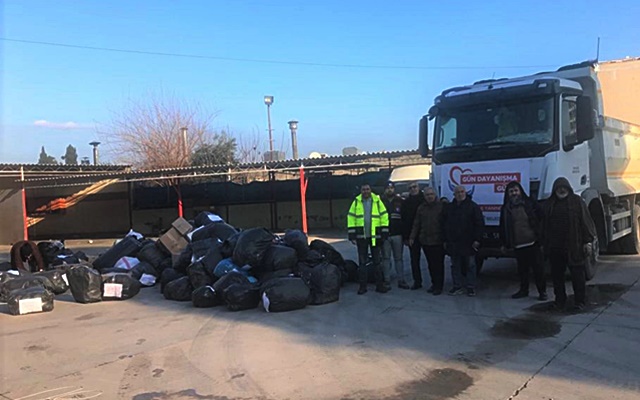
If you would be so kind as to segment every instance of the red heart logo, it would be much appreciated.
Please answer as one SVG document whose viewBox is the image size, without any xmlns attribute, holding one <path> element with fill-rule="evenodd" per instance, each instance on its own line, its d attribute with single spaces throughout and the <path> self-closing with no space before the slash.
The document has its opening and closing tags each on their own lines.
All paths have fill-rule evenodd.
<svg viewBox="0 0 640 400">
<path fill-rule="evenodd" d="M 474 172 L 470 169 L 462 169 L 462 168 L 458 166 L 454 166 L 454 167 L 450 169 L 450 179 L 453 183 L 457 185 L 461 185 L 461 176 L 466 173 L 469 173 Z"/>
</svg>

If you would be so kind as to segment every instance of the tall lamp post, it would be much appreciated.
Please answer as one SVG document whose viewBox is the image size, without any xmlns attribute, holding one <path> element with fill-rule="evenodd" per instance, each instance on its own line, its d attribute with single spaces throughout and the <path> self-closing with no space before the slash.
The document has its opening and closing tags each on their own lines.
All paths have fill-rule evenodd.
<svg viewBox="0 0 640 400">
<path fill-rule="evenodd" d="M 270 113 L 270 108 L 274 101 L 274 97 L 272 96 L 264 96 L 264 102 L 267 107 L 268 125 L 269 139 L 269 143 L 271 155 L 272 158 L 273 156 L 273 142 L 272 131 Z"/>
<path fill-rule="evenodd" d="M 290 120 L 292 121 L 288 121 L 290 132 L 291 130 L 292 144 L 292 149 L 293 159 L 298 159 L 298 153 L 297 138 L 296 133 L 297 135 L 298 121 L 296 120 Z"/>
</svg>

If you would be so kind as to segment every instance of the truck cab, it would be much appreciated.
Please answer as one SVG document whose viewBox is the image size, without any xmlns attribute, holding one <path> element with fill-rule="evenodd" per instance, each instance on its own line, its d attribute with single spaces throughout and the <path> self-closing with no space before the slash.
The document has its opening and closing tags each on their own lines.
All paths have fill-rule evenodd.
<svg viewBox="0 0 640 400">
<path fill-rule="evenodd" d="M 452 198 L 455 186 L 464 185 L 474 201 L 480 205 L 485 218 L 486 229 L 478 262 L 489 256 L 505 256 L 500 250 L 498 231 L 500 208 L 503 203 L 505 186 L 512 181 L 519 181 L 530 197 L 542 202 L 551 195 L 553 182 L 559 177 L 567 177 L 577 195 L 581 195 L 587 204 L 598 229 L 598 239 L 593 246 L 607 245 L 631 233 L 638 233 L 637 222 L 640 217 L 633 214 L 640 186 L 628 185 L 624 188 L 616 186 L 613 178 L 615 167 L 612 162 L 617 156 L 628 162 L 634 158 L 630 147 L 620 154 L 607 147 L 621 140 L 611 131 L 612 120 L 607 124 L 597 67 L 593 61 L 561 68 L 556 71 L 518 78 L 479 81 L 472 85 L 452 88 L 442 92 L 420 124 L 420 146 L 423 156 L 431 156 L 433 167 L 432 182 L 441 197 Z M 434 129 L 431 149 L 428 145 L 428 120 L 433 120 Z M 595 273 L 596 251 L 592 261 L 590 276 Z M 628 126 L 619 132 L 623 136 L 633 130 Z M 631 136 L 622 138 L 624 144 L 631 144 Z"/>
</svg>

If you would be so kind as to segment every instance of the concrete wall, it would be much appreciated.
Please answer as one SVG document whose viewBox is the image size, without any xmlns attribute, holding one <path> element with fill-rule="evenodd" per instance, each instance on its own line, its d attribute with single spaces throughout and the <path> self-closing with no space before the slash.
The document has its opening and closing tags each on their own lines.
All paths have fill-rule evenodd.
<svg viewBox="0 0 640 400">
<path fill-rule="evenodd" d="M 263 203 L 261 204 L 237 205 L 228 207 L 229 213 L 228 222 L 233 225 L 240 228 L 262 227 L 271 228 L 271 209 L 269 203 Z"/>
<path fill-rule="evenodd" d="M 45 214 L 43 220 L 29 229 L 29 237 L 35 240 L 82 238 L 119 237 L 132 229 L 148 236 L 156 236 L 165 231 L 178 216 L 177 206 L 141 209 L 131 209 L 127 183 L 110 186 L 99 193 L 88 196 L 76 204 L 60 212 Z M 301 215 L 301 206 L 299 201 L 283 201 L 271 204 L 266 202 L 261 203 L 215 206 L 201 203 L 195 207 L 192 201 L 185 201 L 184 217 L 191 220 L 201 211 L 215 211 L 231 224 L 240 228 L 264 227 L 279 231 L 302 228 Z M 351 199 L 311 200 L 307 202 L 308 227 L 310 231 L 317 229 L 339 228 L 344 229 L 346 225 L 346 216 Z M 19 191 L 12 194 L 4 204 L 0 201 L 0 214 L 11 228 L 4 231 L 12 233 L 5 240 L 22 240 L 21 200 Z M 83 186 L 40 189 L 31 189 L 27 191 L 27 204 L 30 214 L 53 199 L 67 198 L 84 189 Z"/>
<path fill-rule="evenodd" d="M 47 215 L 44 220 L 29 228 L 29 236 L 38 239 L 58 239 L 96 237 L 111 237 L 120 232 L 126 233 L 129 229 L 129 221 L 128 200 L 124 200 L 85 201 L 59 214 Z"/>
<path fill-rule="evenodd" d="M 24 229 L 22 209 L 22 195 L 20 189 L 0 189 L 0 244 L 7 245 L 22 240 L 24 236 Z"/>
<path fill-rule="evenodd" d="M 94 238 L 118 236 L 122 232 L 127 233 L 130 227 L 130 212 L 128 188 L 127 184 L 118 184 L 107 187 L 98 193 L 87 196 L 74 205 L 70 205 L 67 209 L 51 213 L 44 214 L 44 219 L 29 228 L 29 237 L 36 240 L 55 239 L 82 238 L 90 237 Z M 85 188 L 81 186 L 73 186 L 50 189 L 32 189 L 27 191 L 27 208 L 31 214 L 39 207 L 54 199 L 61 198 L 69 198 Z"/>
<path fill-rule="evenodd" d="M 221 206 L 211 209 L 205 207 L 191 208 L 184 208 L 184 218 L 191 219 L 201 211 L 209 211 L 217 213 L 234 226 L 244 229 L 256 227 L 264 227 L 281 231 L 288 229 L 302 229 L 300 202 L 281 202 L 276 204 L 277 220 L 277 227 L 271 223 L 271 208 L 269 203 L 265 203 L 241 205 Z M 308 230 L 334 228 L 346 229 L 346 217 L 351 200 L 324 200 L 307 202 Z M 133 210 L 133 230 L 148 236 L 155 236 L 168 227 L 178 217 L 177 208 L 163 208 L 147 210 Z"/>
</svg>

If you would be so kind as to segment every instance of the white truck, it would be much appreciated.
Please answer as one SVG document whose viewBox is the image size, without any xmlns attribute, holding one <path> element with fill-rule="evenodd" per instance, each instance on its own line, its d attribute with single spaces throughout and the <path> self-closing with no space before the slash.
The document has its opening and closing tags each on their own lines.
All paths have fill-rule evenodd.
<svg viewBox="0 0 640 400">
<path fill-rule="evenodd" d="M 531 196 L 542 202 L 550 196 L 553 183 L 558 177 L 566 177 L 574 189 L 585 201 L 597 228 L 597 238 L 593 244 L 596 251 L 586 267 L 589 280 L 595 274 L 598 254 L 602 251 L 626 254 L 638 254 L 640 247 L 640 58 L 603 62 L 590 61 L 563 67 L 556 71 L 516 78 L 479 81 L 472 85 L 452 88 L 442 92 L 420 123 L 420 148 L 422 155 L 432 157 L 432 181 L 441 196 L 452 198 L 453 187 L 463 184 L 483 211 L 487 228 L 481 250 L 476 259 L 479 269 L 486 257 L 501 257 L 498 232 L 499 212 L 506 184 L 513 180 L 520 181 Z M 428 120 L 434 120 L 433 140 L 431 150 L 428 144 Z"/>
</svg>

